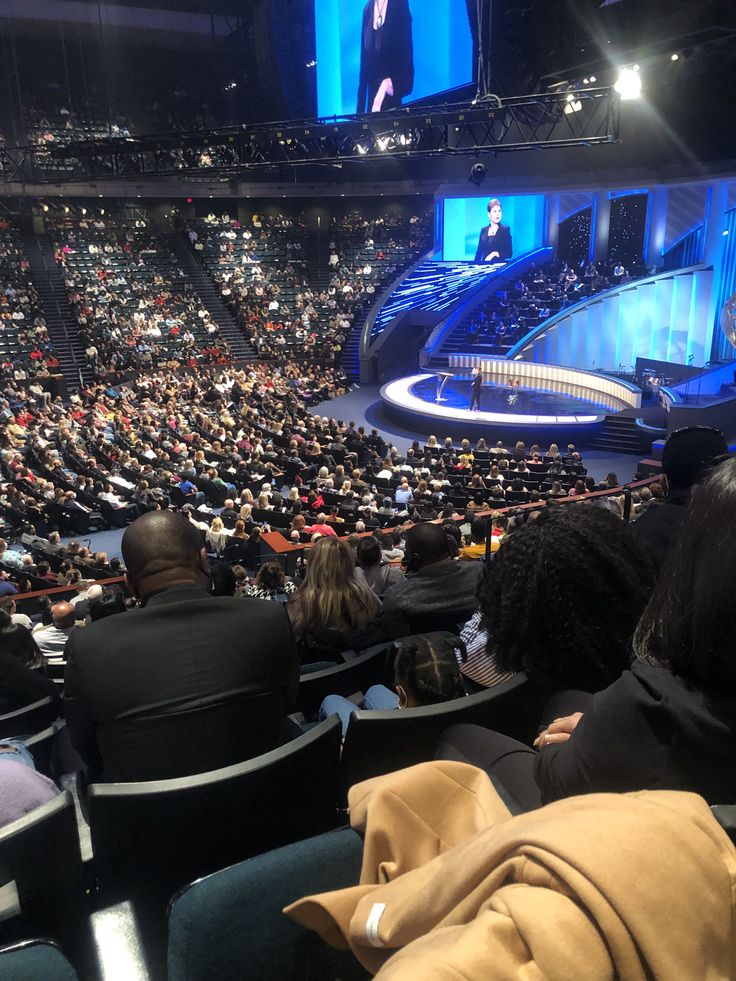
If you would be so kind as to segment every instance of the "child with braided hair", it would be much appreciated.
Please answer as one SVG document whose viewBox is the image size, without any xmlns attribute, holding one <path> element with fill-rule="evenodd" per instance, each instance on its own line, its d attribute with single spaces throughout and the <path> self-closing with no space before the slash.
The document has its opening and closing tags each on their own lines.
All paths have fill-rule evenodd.
<svg viewBox="0 0 736 981">
<path fill-rule="evenodd" d="M 340 715 L 344 736 L 352 714 L 359 709 L 378 710 L 403 709 L 436 704 L 466 696 L 466 692 L 459 673 L 456 652 L 459 648 L 461 660 L 465 657 L 464 645 L 460 639 L 439 633 L 429 633 L 407 637 L 397 641 L 394 668 L 395 693 L 382 685 L 374 685 L 369 688 L 360 704 L 338 695 L 326 696 L 320 708 L 320 720 L 336 713 Z"/>
</svg>

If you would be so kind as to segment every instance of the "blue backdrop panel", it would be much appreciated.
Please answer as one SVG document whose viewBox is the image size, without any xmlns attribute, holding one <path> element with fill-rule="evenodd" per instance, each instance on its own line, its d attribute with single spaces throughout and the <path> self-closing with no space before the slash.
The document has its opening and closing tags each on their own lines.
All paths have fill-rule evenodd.
<svg viewBox="0 0 736 981">
<path fill-rule="evenodd" d="M 480 230 L 488 224 L 487 204 L 490 198 L 498 196 L 490 193 L 485 197 L 453 198 L 444 199 L 444 221 L 442 258 L 449 261 L 474 261 Z M 518 257 L 541 246 L 544 241 L 545 195 L 526 195 L 518 196 L 498 195 L 502 207 L 502 223 L 510 228 L 513 247 L 513 257 Z"/>
<path fill-rule="evenodd" d="M 414 89 L 404 100 L 405 105 L 473 82 L 473 45 L 466 0 L 409 0 L 412 17 L 415 75 Z M 315 0 L 315 16 L 318 116 L 355 114 L 359 81 L 362 15 L 365 4 L 360 0 Z"/>
</svg>

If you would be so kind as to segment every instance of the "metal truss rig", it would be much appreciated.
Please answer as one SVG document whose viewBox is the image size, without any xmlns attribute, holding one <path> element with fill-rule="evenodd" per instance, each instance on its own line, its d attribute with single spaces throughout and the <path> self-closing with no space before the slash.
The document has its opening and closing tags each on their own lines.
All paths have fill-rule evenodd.
<svg viewBox="0 0 736 981">
<path fill-rule="evenodd" d="M 394 158 L 430 158 L 442 155 L 469 155 L 619 142 L 620 96 L 611 88 L 592 88 L 569 93 L 547 93 L 502 99 L 492 96 L 472 104 L 437 108 L 407 108 L 381 114 L 225 128 L 213 131 L 78 142 L 31 152 L 28 148 L 10 151 L 17 158 L 4 169 L 17 180 L 20 159 L 26 178 L 57 179 L 61 170 L 66 181 L 145 176 L 235 177 L 257 168 L 335 164 Z M 29 162 L 34 172 L 28 175 Z"/>
</svg>

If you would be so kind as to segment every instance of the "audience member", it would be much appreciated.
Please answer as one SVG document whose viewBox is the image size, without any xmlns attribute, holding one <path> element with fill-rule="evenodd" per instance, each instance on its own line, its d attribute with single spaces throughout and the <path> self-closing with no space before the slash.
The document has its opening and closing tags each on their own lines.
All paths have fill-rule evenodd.
<svg viewBox="0 0 736 981">
<path fill-rule="evenodd" d="M 124 533 L 122 547 L 129 588 L 142 607 L 118 619 L 100 621 L 74 633 L 69 641 L 65 682 L 66 715 L 72 741 L 95 778 L 115 781 L 157 779 L 191 774 L 239 762 L 278 743 L 283 737 L 282 726 L 298 685 L 298 664 L 287 618 L 276 606 L 210 595 L 211 576 L 198 531 L 182 517 L 170 511 L 152 511 L 138 518 Z M 258 708 L 258 717 L 248 721 L 254 694 L 271 693 L 271 709 Z"/>
</svg>

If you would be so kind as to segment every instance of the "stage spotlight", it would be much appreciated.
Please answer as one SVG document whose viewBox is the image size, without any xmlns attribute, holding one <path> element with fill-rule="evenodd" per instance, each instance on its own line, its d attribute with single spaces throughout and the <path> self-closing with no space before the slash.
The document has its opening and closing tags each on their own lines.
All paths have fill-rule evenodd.
<svg viewBox="0 0 736 981">
<path fill-rule="evenodd" d="M 582 111 L 582 102 L 579 100 L 575 100 L 573 95 L 569 95 L 564 109 L 564 114 L 570 114 Z"/>
<path fill-rule="evenodd" d="M 638 71 L 633 67 L 625 67 L 620 70 L 617 80 L 614 85 L 615 92 L 618 92 L 622 100 L 631 100 L 641 97 L 641 79 Z"/>
<path fill-rule="evenodd" d="M 679 53 L 675 52 L 671 54 L 670 59 L 673 63 L 679 60 Z"/>
<path fill-rule="evenodd" d="M 590 83 L 592 84 L 596 83 L 597 79 L 597 77 L 593 75 L 591 75 L 590 78 Z"/>
<path fill-rule="evenodd" d="M 87 210 L 84 206 L 81 210 L 81 214 L 84 216 L 85 214 L 86 216 Z"/>
<path fill-rule="evenodd" d="M 469 180 L 479 187 L 485 179 L 487 172 L 487 168 L 485 164 L 479 161 L 472 165 L 470 173 Z"/>
<path fill-rule="evenodd" d="M 67 214 L 68 214 L 70 210 L 68 206 L 65 206 L 64 209 L 64 213 Z"/>
<path fill-rule="evenodd" d="M 43 204 L 42 209 L 46 214 L 49 210 L 49 206 L 47 204 Z"/>
</svg>

